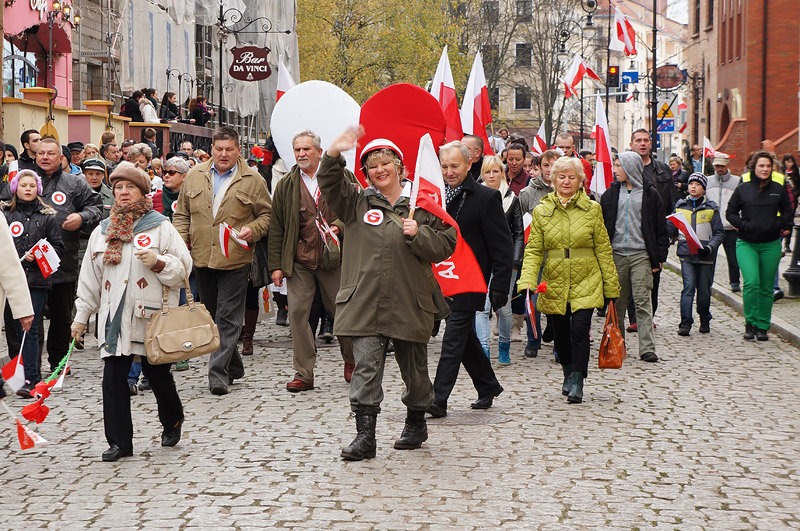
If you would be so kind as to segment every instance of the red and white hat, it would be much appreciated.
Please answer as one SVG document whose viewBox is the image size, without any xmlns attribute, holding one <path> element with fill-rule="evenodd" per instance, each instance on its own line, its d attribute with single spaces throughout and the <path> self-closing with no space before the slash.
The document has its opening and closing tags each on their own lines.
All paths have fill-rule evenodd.
<svg viewBox="0 0 800 531">
<path fill-rule="evenodd" d="M 382 138 L 378 138 L 371 141 L 362 149 L 361 160 L 362 167 L 365 162 L 366 156 L 371 152 L 380 149 L 390 149 L 400 158 L 401 164 L 404 157 L 402 151 L 390 140 Z"/>
</svg>

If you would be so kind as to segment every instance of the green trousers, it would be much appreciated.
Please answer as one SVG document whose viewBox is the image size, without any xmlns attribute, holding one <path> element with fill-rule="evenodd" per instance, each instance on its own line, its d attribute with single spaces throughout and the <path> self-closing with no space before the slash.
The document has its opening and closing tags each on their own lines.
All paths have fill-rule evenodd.
<svg viewBox="0 0 800 531">
<path fill-rule="evenodd" d="M 781 239 L 763 243 L 752 243 L 738 239 L 736 243 L 736 255 L 743 281 L 742 286 L 743 304 L 746 323 L 753 324 L 757 329 L 768 330 L 771 324 L 771 311 L 773 303 L 773 292 L 775 277 L 781 257 Z"/>
</svg>

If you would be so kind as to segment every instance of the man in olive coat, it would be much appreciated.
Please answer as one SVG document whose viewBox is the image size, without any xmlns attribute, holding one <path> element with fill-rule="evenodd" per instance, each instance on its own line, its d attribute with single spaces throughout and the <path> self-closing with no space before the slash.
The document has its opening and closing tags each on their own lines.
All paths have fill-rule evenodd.
<svg viewBox="0 0 800 531">
<path fill-rule="evenodd" d="M 492 309 L 496 311 L 507 303 L 510 288 L 513 250 L 511 235 L 502 206 L 500 193 L 467 178 L 470 166 L 470 150 L 460 142 L 451 142 L 440 149 L 440 161 L 445 184 L 447 211 L 459 225 L 462 236 L 473 252 L 489 288 L 489 297 Z M 434 383 L 435 400 L 428 411 L 434 417 L 446 416 L 447 401 L 457 379 L 459 367 L 462 363 L 472 379 L 478 393 L 478 400 L 470 405 L 475 409 L 486 409 L 491 407 L 494 398 L 503 391 L 484 352 L 476 335 L 473 324 L 476 312 L 485 306 L 486 293 L 465 293 L 453 296 L 450 304 L 452 312 L 446 320 L 446 327 L 442 342 L 442 350 Z"/>
</svg>

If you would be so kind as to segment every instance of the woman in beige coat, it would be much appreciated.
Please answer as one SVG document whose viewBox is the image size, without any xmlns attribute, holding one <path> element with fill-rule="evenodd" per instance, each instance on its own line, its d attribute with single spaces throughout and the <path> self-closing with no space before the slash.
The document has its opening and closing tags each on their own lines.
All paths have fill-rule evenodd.
<svg viewBox="0 0 800 531">
<path fill-rule="evenodd" d="M 82 336 L 91 315 L 98 314 L 98 339 L 104 364 L 103 385 L 103 406 L 105 433 L 110 448 L 102 455 L 103 461 L 113 461 L 133 454 L 133 433 L 127 376 L 135 355 L 141 357 L 144 374 L 149 380 L 158 404 L 159 417 L 163 426 L 162 446 L 174 446 L 180 439 L 183 420 L 183 409 L 168 365 L 150 365 L 147 361 L 143 342 L 147 319 L 161 307 L 162 285 L 169 286 L 169 306 L 176 306 L 186 272 L 191 270 L 192 261 L 187 248 L 177 231 L 163 215 L 153 211 L 152 200 L 146 197 L 150 189 L 150 179 L 142 170 L 124 161 L 110 176 L 114 198 L 111 215 L 92 232 L 82 264 L 76 300 L 76 314 L 72 327 L 72 337 L 78 338 Z"/>
</svg>

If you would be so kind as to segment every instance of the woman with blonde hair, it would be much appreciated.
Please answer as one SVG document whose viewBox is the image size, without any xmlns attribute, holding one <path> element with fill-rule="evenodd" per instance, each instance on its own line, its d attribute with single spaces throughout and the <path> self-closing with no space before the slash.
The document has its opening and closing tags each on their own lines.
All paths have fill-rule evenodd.
<svg viewBox="0 0 800 531">
<path fill-rule="evenodd" d="M 582 187 L 585 176 L 580 159 L 563 157 L 555 161 L 551 169 L 551 177 L 555 191 L 548 194 L 533 211 L 530 235 L 526 250 L 518 290 L 523 294 L 536 289 L 538 272 L 543 264 L 542 281 L 547 282 L 547 290 L 538 296 L 537 309 L 550 316 L 554 332 L 555 346 L 563 371 L 562 395 L 566 395 L 569 403 L 581 403 L 583 398 L 583 382 L 587 375 L 589 356 L 589 334 L 593 309 L 603 307 L 605 301 L 619 297 L 619 284 L 610 243 L 599 204 L 589 199 Z"/>
<path fill-rule="evenodd" d="M 483 179 L 483 185 L 500 191 L 503 208 L 512 238 L 513 252 L 513 267 L 512 282 L 509 288 L 509 302 L 497 311 L 499 336 L 498 347 L 498 361 L 502 364 L 510 364 L 510 342 L 512 322 L 511 294 L 522 264 L 522 257 L 524 245 L 524 238 L 522 213 L 519 200 L 510 188 L 505 177 L 505 169 L 500 156 L 484 156 L 481 170 L 481 175 Z M 490 322 L 491 305 L 487 294 L 484 309 L 476 314 L 475 323 L 476 334 L 487 356 L 491 359 L 490 348 Z"/>
</svg>

